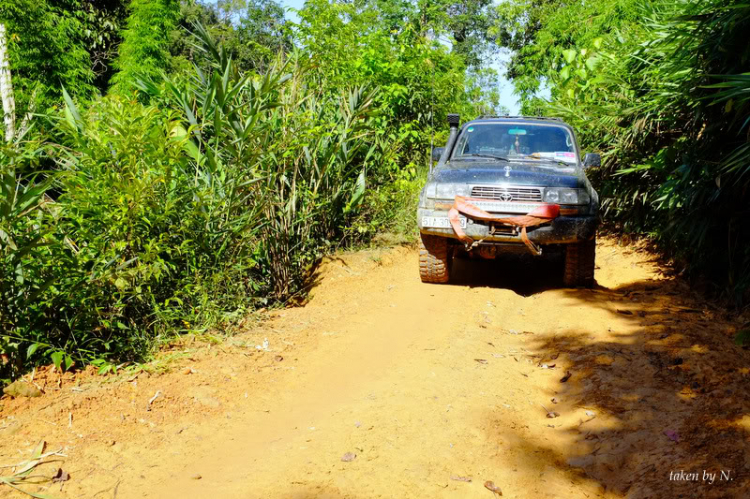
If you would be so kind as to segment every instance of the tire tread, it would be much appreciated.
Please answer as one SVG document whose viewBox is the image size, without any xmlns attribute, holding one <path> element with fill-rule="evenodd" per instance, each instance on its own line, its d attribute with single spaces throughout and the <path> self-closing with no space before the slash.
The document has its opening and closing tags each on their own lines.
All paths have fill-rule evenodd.
<svg viewBox="0 0 750 499">
<path fill-rule="evenodd" d="M 567 245 L 565 257 L 564 282 L 565 286 L 578 287 L 592 287 L 594 283 L 596 243 L 596 238 L 590 240 L 574 244 Z"/>
<path fill-rule="evenodd" d="M 447 238 L 436 236 L 422 234 L 420 238 L 419 257 L 419 271 L 422 282 L 429 283 L 448 283 L 450 278 L 450 270 L 451 256 Z"/>
</svg>

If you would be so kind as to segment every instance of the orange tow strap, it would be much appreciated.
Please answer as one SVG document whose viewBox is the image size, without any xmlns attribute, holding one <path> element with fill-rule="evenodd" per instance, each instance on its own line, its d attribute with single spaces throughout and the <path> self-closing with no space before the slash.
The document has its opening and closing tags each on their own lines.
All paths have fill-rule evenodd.
<svg viewBox="0 0 750 499">
<path fill-rule="evenodd" d="M 542 204 L 525 215 L 506 217 L 497 217 L 473 205 L 470 201 L 486 201 L 456 196 L 452 207 L 449 212 L 449 218 L 451 225 L 459 240 L 467 245 L 472 245 L 475 241 L 464 232 L 460 224 L 459 212 L 474 219 L 490 222 L 494 222 L 521 227 L 521 239 L 530 250 L 537 255 L 541 254 L 541 249 L 529 240 L 526 229 L 549 222 L 559 216 L 560 208 L 558 204 Z"/>
</svg>

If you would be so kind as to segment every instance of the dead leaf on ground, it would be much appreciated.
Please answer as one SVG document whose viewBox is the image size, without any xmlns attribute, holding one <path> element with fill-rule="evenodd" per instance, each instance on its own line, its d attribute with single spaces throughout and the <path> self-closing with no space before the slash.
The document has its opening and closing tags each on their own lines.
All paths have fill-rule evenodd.
<svg viewBox="0 0 750 499">
<path fill-rule="evenodd" d="M 161 396 L 161 391 L 157 390 L 157 391 L 154 396 L 150 399 L 149 400 L 147 404 L 147 411 L 151 411 L 151 407 L 154 401 L 160 396 Z"/>
<path fill-rule="evenodd" d="M 676 431 L 672 430 L 665 430 L 664 433 L 671 440 L 675 442 L 679 442 L 680 440 L 679 434 Z"/>
<path fill-rule="evenodd" d="M 56 473 L 52 478 L 52 482 L 54 483 L 63 482 L 70 480 L 70 474 L 62 469 L 63 468 L 58 468 L 57 472 Z"/>
<path fill-rule="evenodd" d="M 466 477 L 454 475 L 452 475 L 451 474 L 450 479 L 456 481 L 465 482 L 469 483 L 472 482 L 472 478 L 470 477 Z"/>
<path fill-rule="evenodd" d="M 677 307 L 678 312 L 691 313 L 703 313 L 703 310 L 694 308 L 677 306 L 676 309 Z"/>
<path fill-rule="evenodd" d="M 491 491 L 495 494 L 502 496 L 503 495 L 501 489 L 497 486 L 495 485 L 493 481 L 487 481 L 484 483 L 484 487 Z"/>
<path fill-rule="evenodd" d="M 342 462 L 351 462 L 356 459 L 356 454 L 355 454 L 351 452 L 348 452 L 344 454 L 341 459 Z"/>
<path fill-rule="evenodd" d="M 481 364 L 486 364 L 489 362 L 485 359 L 473 359 L 477 362 Z"/>
</svg>

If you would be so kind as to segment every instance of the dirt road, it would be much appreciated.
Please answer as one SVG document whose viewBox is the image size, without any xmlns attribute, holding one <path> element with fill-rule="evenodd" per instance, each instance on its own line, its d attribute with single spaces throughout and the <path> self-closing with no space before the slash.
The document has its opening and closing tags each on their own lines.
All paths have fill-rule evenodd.
<svg viewBox="0 0 750 499">
<path fill-rule="evenodd" d="M 510 498 L 655 497 L 750 497 L 750 398 L 747 393 L 750 355 L 731 342 L 742 321 L 705 302 L 682 281 L 665 276 L 650 255 L 604 240 L 598 248 L 597 289 L 561 289 L 555 266 L 532 267 L 519 260 L 456 263 L 462 277 L 453 285 L 424 285 L 417 276 L 417 251 L 405 248 L 345 255 L 324 264 L 307 306 L 276 312 L 268 322 L 226 342 L 184 344 L 163 355 L 168 370 L 102 382 L 102 378 L 84 374 L 59 379 L 51 372 L 36 373 L 35 380 L 47 393 L 39 399 L 3 400 L 0 424 L 2 465 L 22 459 L 39 440 L 46 440 L 48 449 L 62 448 L 67 457 L 41 470 L 50 475 L 60 466 L 72 475 L 63 487 L 39 488 L 52 497 L 141 498 L 255 498 L 494 497 L 484 484 L 490 480 Z M 700 473 L 699 479 L 670 480 L 670 472 Z M 713 485 L 703 480 L 703 470 L 717 474 Z M 14 495 L 0 484 L 0 494 Z"/>
</svg>

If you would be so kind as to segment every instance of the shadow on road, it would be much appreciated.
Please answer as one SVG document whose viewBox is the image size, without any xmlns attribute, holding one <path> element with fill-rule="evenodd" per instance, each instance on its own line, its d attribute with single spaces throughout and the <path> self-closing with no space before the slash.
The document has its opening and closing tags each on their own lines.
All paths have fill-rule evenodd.
<svg viewBox="0 0 750 499">
<path fill-rule="evenodd" d="M 451 273 L 451 284 L 460 286 L 497 288 L 508 289 L 522 296 L 530 296 L 545 291 L 562 287 L 562 274 L 563 266 L 562 255 L 553 255 L 538 257 L 528 254 L 508 254 L 499 256 L 492 260 L 484 259 L 454 258 Z"/>
<path fill-rule="evenodd" d="M 545 394 L 547 403 L 561 413 L 562 424 L 552 430 L 564 446 L 526 438 L 524 434 L 512 428 L 499 428 L 493 437 L 499 441 L 516 442 L 516 450 L 575 476 L 597 481 L 605 489 L 630 498 L 671 497 L 750 497 L 750 392 L 746 389 L 750 378 L 750 352 L 734 344 L 733 335 L 738 327 L 723 311 L 704 302 L 681 281 L 643 281 L 614 289 L 564 290 L 565 296 L 608 311 L 613 317 L 612 327 L 605 332 L 567 330 L 553 335 L 537 335 L 527 345 L 535 364 L 551 359 L 573 375 L 566 383 L 557 382 L 554 390 Z M 682 480 L 670 480 L 670 475 L 681 471 L 697 475 L 684 475 Z M 714 484 L 704 480 L 704 471 L 715 474 Z M 501 421 L 498 408 L 490 418 Z M 560 402 L 552 406 L 552 397 Z"/>
</svg>

